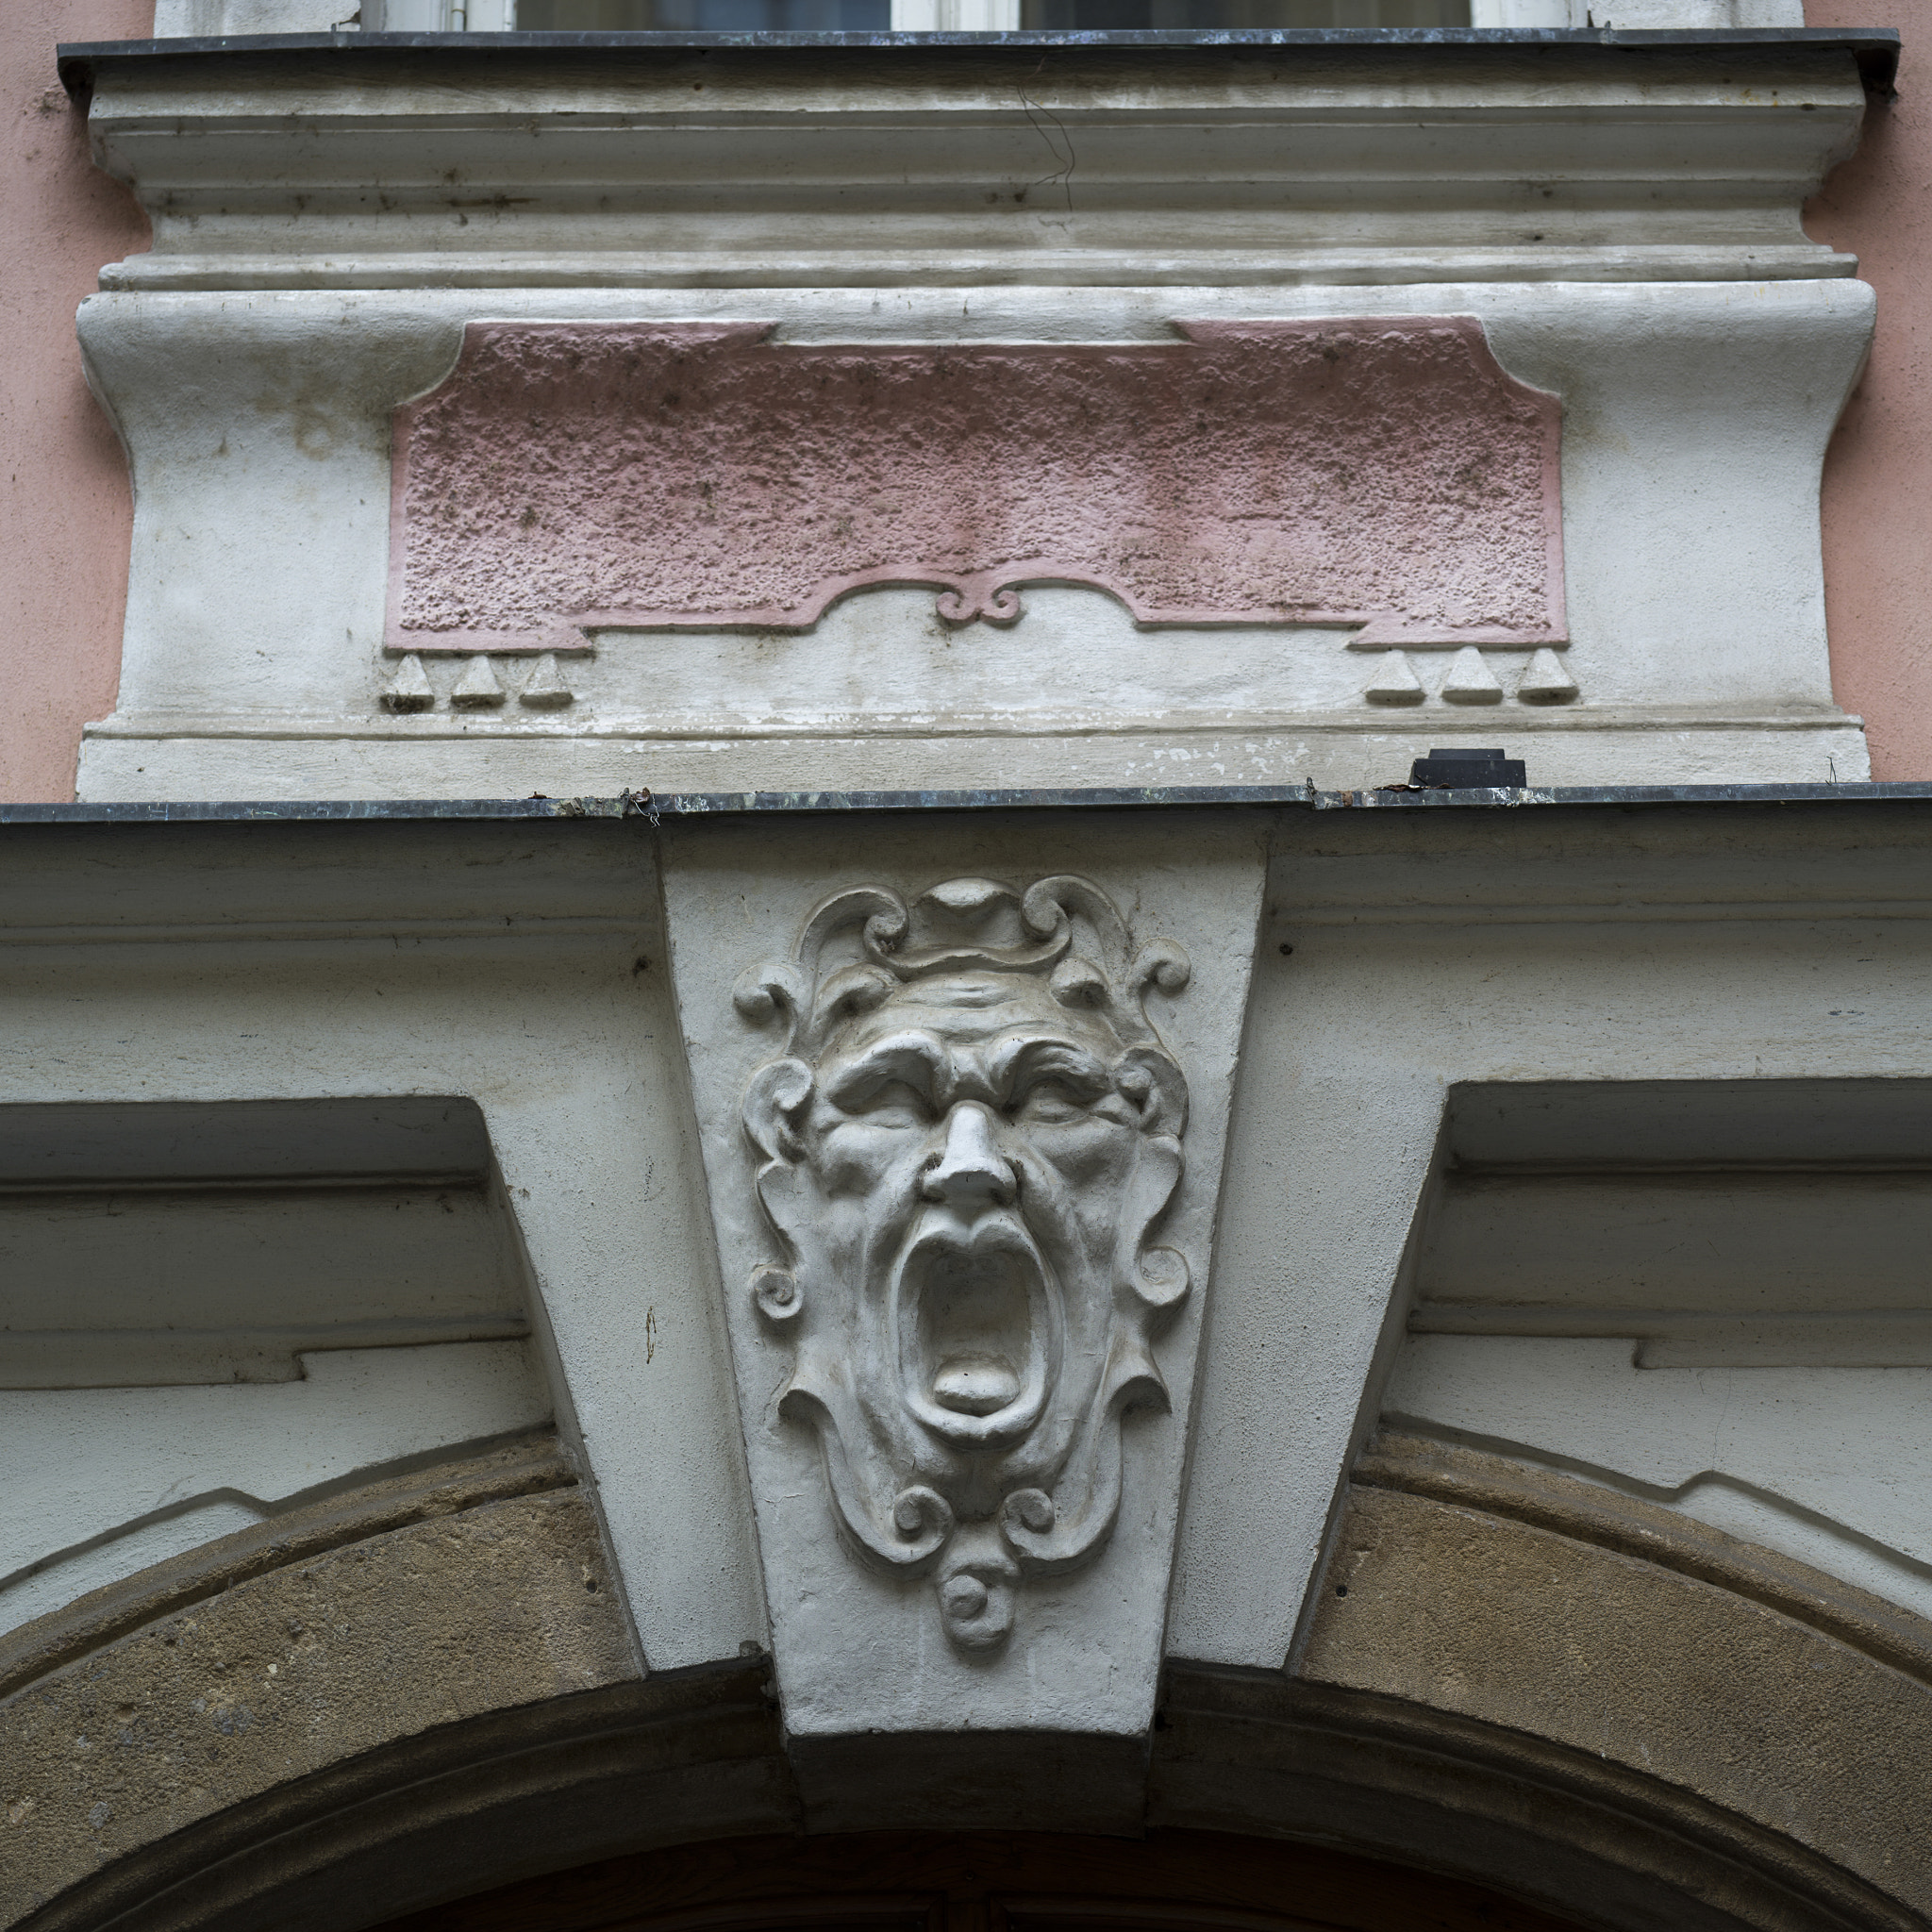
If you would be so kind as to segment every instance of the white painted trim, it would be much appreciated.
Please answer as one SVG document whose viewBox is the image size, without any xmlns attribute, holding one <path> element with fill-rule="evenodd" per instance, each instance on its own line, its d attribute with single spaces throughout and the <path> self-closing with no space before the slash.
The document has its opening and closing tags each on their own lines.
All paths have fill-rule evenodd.
<svg viewBox="0 0 1932 1932">
<path fill-rule="evenodd" d="M 360 9 L 364 29 L 375 31 L 453 31 L 458 25 L 454 17 L 463 11 L 462 0 L 364 0 Z M 513 13 L 513 0 L 499 0 L 499 4 L 508 4 Z"/>
<path fill-rule="evenodd" d="M 1582 13 L 1572 7 L 1567 0 L 1471 0 L 1471 25 L 1475 28 L 1567 28 L 1583 24 Z"/>
<path fill-rule="evenodd" d="M 893 31 L 1016 31 L 1022 25 L 1020 0 L 891 0 L 891 25 Z"/>
</svg>

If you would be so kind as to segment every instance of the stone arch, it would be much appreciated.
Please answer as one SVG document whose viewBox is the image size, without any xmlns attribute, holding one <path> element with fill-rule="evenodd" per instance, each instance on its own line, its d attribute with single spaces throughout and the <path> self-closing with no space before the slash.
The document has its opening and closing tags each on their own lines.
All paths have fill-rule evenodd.
<svg viewBox="0 0 1932 1932">
<path fill-rule="evenodd" d="M 1212 1832 L 1158 1829 L 1138 1840 L 1047 1832 L 888 1832 L 718 1840 L 628 1857 L 508 1886 L 389 1923 L 379 1932 L 591 1932 L 620 1925 L 641 1932 L 832 1932 L 863 1926 L 880 1932 L 1580 1932 L 1578 1925 L 1490 1890 L 1326 1847 Z"/>
<path fill-rule="evenodd" d="M 1172 1662 L 1145 1774 L 1149 1846 L 1215 1832 L 1388 1863 L 1515 1897 L 1525 1909 L 1623 1932 L 1779 1932 L 1922 1925 L 1932 1895 L 1920 1846 L 1932 1737 L 1932 1633 L 1915 1620 L 1791 1563 L 1608 1491 L 1456 1444 L 1385 1436 L 1358 1465 L 1304 1641 L 1287 1672 L 1239 1672 Z M 41 1932 L 353 1932 L 519 1879 L 712 1839 L 810 1845 L 763 1658 L 641 1676 L 586 1498 L 553 1439 L 535 1436 L 465 1461 L 403 1474 L 145 1573 L 22 1632 L 0 1657 L 7 1774 L 4 1923 Z M 1047 1835 L 1067 1823 L 1044 1811 L 1024 1823 Z"/>
</svg>

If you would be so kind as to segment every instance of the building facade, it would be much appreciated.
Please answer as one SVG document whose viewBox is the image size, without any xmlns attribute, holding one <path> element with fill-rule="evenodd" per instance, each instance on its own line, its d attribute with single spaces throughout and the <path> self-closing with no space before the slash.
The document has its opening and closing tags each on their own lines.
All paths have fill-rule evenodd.
<svg viewBox="0 0 1932 1932">
<path fill-rule="evenodd" d="M 1516 0 L 1457 17 L 889 6 L 682 14 L 660 8 L 78 0 L 20 12 L 10 440 L 17 704 L 7 738 L 0 1280 L 0 1907 L 31 1929 L 634 1926 L 1907 1928 L 1932 1918 L 1931 1095 L 1921 266 L 1911 21 L 1840 23 L 1771 0 L 1597 21 Z"/>
</svg>

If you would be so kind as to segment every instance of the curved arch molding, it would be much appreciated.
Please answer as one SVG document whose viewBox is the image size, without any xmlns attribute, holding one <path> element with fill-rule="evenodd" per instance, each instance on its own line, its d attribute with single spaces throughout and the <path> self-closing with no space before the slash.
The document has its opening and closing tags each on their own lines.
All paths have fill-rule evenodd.
<svg viewBox="0 0 1932 1932">
<path fill-rule="evenodd" d="M 522 1876 L 693 1839 L 796 1832 L 803 1818 L 761 1657 L 640 1677 L 588 1503 L 551 1439 L 541 1437 L 373 1487 L 158 1567 L 20 1632 L 0 1654 L 0 1923 L 43 1932 L 348 1931 Z M 1608 1927 L 1697 1931 L 1923 1926 L 1932 1894 L 1923 1846 L 1932 1750 L 1932 1629 L 1812 1572 L 1606 1490 L 1449 1443 L 1387 1435 L 1359 1466 L 1292 1671 L 1227 1673 L 1171 1662 L 1144 1779 L 1147 1824 L 1313 1840 L 1485 1883 Z M 1069 1828 L 1050 1801 L 1024 1820 L 973 1817 L 973 1779 L 962 1766 L 960 1823 Z M 894 1756 L 917 1740 L 881 1739 L 873 1779 L 889 1794 Z"/>
</svg>

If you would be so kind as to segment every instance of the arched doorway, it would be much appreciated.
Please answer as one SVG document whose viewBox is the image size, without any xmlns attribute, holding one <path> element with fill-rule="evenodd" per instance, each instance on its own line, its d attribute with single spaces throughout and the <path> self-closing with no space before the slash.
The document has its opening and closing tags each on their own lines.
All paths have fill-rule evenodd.
<svg viewBox="0 0 1932 1932">
<path fill-rule="evenodd" d="M 1499 1892 L 1446 1877 L 1318 1847 L 1210 1832 L 1158 1831 L 1137 1840 L 1041 1833 L 891 1833 L 718 1840 L 615 1858 L 508 1885 L 388 1923 L 376 1932 L 1294 1932 L 1318 1927 L 1342 1932 L 1576 1932 L 1576 1926 Z"/>
</svg>

